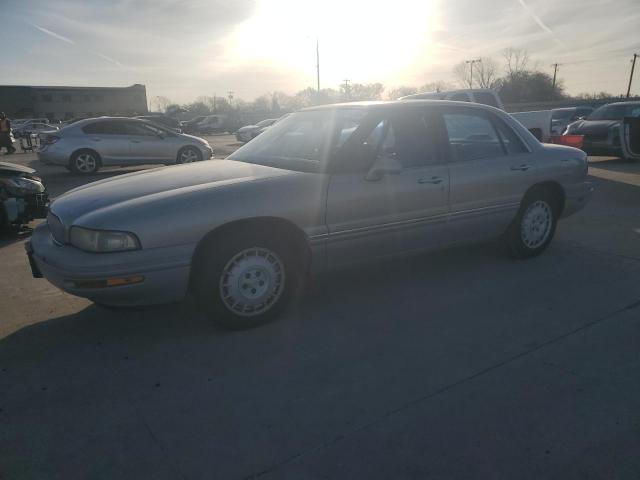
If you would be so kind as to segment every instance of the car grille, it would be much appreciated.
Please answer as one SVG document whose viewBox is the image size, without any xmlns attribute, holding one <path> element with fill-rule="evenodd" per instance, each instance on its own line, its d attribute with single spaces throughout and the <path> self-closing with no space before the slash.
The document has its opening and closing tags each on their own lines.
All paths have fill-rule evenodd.
<svg viewBox="0 0 640 480">
<path fill-rule="evenodd" d="M 59 243 L 66 243 L 66 230 L 64 226 L 60 220 L 57 216 L 50 212 L 49 212 L 47 216 L 47 222 L 52 235 L 55 240 Z"/>
</svg>

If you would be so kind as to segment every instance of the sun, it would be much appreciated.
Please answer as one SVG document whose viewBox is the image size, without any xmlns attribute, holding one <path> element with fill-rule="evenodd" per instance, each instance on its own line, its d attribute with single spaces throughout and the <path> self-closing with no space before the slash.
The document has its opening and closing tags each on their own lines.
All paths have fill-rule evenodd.
<svg viewBox="0 0 640 480">
<path fill-rule="evenodd" d="M 257 6 L 256 13 L 233 32 L 224 44 L 228 52 L 227 61 L 237 65 L 253 65 L 281 70 L 309 79 L 308 85 L 315 85 L 316 40 L 319 44 L 321 71 L 321 85 L 335 88 L 345 77 L 359 83 L 382 82 L 395 82 L 419 63 L 423 64 L 429 61 L 431 38 L 437 6 L 436 0 L 402 0 L 388 1 L 344 0 L 322 0 L 313 2 L 306 0 L 261 0 Z"/>
</svg>

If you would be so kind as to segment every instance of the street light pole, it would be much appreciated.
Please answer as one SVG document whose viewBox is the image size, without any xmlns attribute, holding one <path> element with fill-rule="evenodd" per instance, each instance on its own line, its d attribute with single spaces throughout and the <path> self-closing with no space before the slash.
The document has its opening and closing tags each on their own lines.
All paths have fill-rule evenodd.
<svg viewBox="0 0 640 480">
<path fill-rule="evenodd" d="M 319 49 L 319 40 L 317 36 L 316 38 L 316 59 L 317 79 L 317 89 L 318 95 L 320 92 L 320 70 Z"/>
<path fill-rule="evenodd" d="M 626 98 L 629 98 L 630 96 L 631 89 L 633 78 L 636 61 L 638 54 L 634 53 L 632 62 L 632 66 L 630 76 Z"/>
<path fill-rule="evenodd" d="M 473 67 L 475 63 L 477 63 L 481 62 L 481 57 L 477 59 L 469 60 L 465 61 L 466 64 L 470 64 L 470 75 L 469 88 L 472 89 L 473 85 Z"/>
</svg>

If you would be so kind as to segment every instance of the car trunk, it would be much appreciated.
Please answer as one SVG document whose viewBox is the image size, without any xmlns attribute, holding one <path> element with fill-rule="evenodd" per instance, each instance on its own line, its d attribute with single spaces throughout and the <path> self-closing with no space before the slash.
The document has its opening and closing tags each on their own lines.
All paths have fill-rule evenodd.
<svg viewBox="0 0 640 480">
<path fill-rule="evenodd" d="M 623 152 L 624 152 L 624 157 L 629 159 L 640 160 L 640 118 L 636 117 L 624 117 L 621 135 Z"/>
</svg>

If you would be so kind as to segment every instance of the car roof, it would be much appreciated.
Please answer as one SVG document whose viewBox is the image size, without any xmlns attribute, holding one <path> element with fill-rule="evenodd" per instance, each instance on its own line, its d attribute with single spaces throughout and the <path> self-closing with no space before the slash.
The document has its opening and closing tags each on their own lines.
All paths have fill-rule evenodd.
<svg viewBox="0 0 640 480">
<path fill-rule="evenodd" d="M 310 107 L 301 110 L 304 111 L 325 110 L 338 109 L 351 109 L 355 108 L 370 109 L 392 109 L 415 108 L 421 106 L 450 106 L 454 105 L 458 106 L 488 110 L 493 110 L 502 111 L 497 108 L 482 104 L 462 101 L 422 99 L 417 99 L 409 101 L 403 100 L 379 101 L 373 101 L 353 102 L 332 104 Z"/>
<path fill-rule="evenodd" d="M 630 101 L 628 102 L 617 102 L 609 103 L 602 106 L 609 106 L 628 105 L 640 105 L 640 101 Z"/>
</svg>

